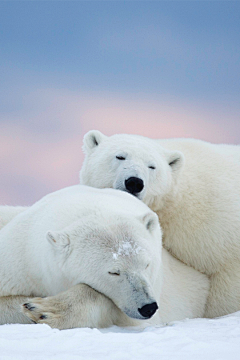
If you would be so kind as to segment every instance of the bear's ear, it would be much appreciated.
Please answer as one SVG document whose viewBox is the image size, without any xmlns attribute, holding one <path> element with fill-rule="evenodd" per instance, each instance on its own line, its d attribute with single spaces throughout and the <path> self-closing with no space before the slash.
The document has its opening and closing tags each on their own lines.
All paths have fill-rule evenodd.
<svg viewBox="0 0 240 360">
<path fill-rule="evenodd" d="M 95 149 L 106 137 L 106 136 L 99 131 L 95 130 L 92 130 L 85 134 L 84 138 L 83 139 L 83 150 L 86 154 L 91 151 Z"/>
<path fill-rule="evenodd" d="M 167 156 L 167 160 L 169 165 L 173 171 L 177 171 L 182 168 L 182 167 L 184 163 L 184 155 L 179 151 L 168 151 L 166 155 Z"/>
<path fill-rule="evenodd" d="M 151 212 L 148 212 L 142 219 L 142 221 L 148 231 L 149 230 L 151 232 L 159 225 L 158 216 L 155 214 Z"/>
<path fill-rule="evenodd" d="M 46 235 L 46 237 L 50 244 L 56 248 L 60 249 L 62 248 L 66 248 L 70 245 L 70 241 L 69 236 L 65 233 L 54 231 L 48 231 Z"/>
</svg>

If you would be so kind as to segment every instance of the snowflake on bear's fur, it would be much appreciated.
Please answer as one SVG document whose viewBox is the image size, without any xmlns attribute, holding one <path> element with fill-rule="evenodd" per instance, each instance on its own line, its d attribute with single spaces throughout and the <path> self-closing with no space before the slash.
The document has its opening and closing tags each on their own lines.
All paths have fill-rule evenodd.
<svg viewBox="0 0 240 360">
<path fill-rule="evenodd" d="M 128 256 L 138 254 L 143 248 L 139 246 L 137 246 L 134 242 L 133 244 L 129 241 L 123 241 L 119 247 L 117 252 L 113 253 L 113 259 L 117 260 L 118 256 Z"/>
</svg>

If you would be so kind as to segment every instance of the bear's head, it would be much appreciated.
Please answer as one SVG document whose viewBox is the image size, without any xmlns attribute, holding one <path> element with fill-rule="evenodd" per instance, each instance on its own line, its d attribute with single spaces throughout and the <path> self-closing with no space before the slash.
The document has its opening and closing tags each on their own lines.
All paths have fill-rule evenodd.
<svg viewBox="0 0 240 360">
<path fill-rule="evenodd" d="M 121 134 L 108 137 L 97 131 L 90 131 L 84 137 L 84 141 L 83 150 L 85 154 L 85 159 L 80 174 L 80 183 L 86 185 L 98 188 L 113 188 L 128 192 L 137 197 L 154 210 L 157 210 L 163 206 L 165 196 L 176 190 L 176 185 L 180 171 L 184 162 L 184 157 L 182 153 L 178 151 L 171 151 L 164 148 L 155 140 L 136 135 L 131 135 Z"/>
<path fill-rule="evenodd" d="M 146 207 L 147 212 L 143 216 L 127 215 L 123 212 L 102 210 L 101 214 L 88 214 L 61 231 L 50 231 L 46 234 L 54 256 L 59 265 L 59 269 L 72 285 L 84 283 L 111 299 L 119 309 L 132 318 L 139 319 L 147 319 L 153 316 L 158 307 L 157 303 L 161 289 L 161 277 L 160 273 L 161 261 L 161 231 L 158 220 L 157 215 Z"/>
</svg>

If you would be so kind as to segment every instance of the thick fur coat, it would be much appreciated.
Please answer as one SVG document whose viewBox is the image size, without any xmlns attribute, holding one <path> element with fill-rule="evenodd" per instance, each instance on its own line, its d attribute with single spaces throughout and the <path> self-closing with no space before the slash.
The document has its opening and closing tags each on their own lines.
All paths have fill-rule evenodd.
<svg viewBox="0 0 240 360">
<path fill-rule="evenodd" d="M 85 159 L 80 175 L 80 183 L 99 188 L 109 187 L 129 192 L 136 196 L 149 206 L 158 215 L 163 232 L 163 243 L 165 248 L 184 263 L 207 275 L 210 279 L 210 292 L 207 304 L 205 316 L 214 317 L 223 315 L 240 310 L 240 159 L 240 147 L 232 145 L 217 145 L 194 139 L 155 140 L 135 135 L 116 135 L 108 137 L 97 131 L 91 131 L 85 135 L 84 140 Z"/>
<path fill-rule="evenodd" d="M 166 250 L 162 250 L 162 232 L 156 215 L 142 202 L 127 193 L 110 189 L 96 189 L 80 185 L 76 185 L 48 195 L 29 208 L 22 211 L 0 230 L 0 243 L 1 247 L 0 260 L 0 323 L 13 323 L 42 322 L 61 329 L 75 327 L 105 327 L 113 324 L 127 326 L 158 324 L 170 321 L 203 316 L 210 283 L 206 276 L 183 264 L 171 256 Z M 20 305 L 25 303 L 20 312 Z"/>
</svg>

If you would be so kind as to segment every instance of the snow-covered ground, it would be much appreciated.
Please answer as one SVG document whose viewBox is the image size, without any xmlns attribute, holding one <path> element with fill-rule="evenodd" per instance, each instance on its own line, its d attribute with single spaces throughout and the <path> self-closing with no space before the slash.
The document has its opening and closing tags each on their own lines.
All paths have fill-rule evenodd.
<svg viewBox="0 0 240 360">
<path fill-rule="evenodd" d="M 212 320 L 204 319 L 187 320 L 173 323 L 168 326 L 155 328 L 151 327 L 143 330 L 113 327 L 101 330 L 84 328 L 59 331 L 51 328 L 46 325 L 6 325 L 0 326 L 0 360 L 31 359 L 55 359 L 59 360 L 84 359 L 100 360 L 104 359 L 117 360 L 183 360 L 240 360 L 240 312 L 228 316 Z"/>
</svg>

